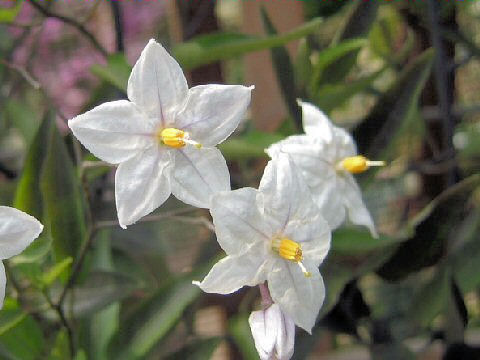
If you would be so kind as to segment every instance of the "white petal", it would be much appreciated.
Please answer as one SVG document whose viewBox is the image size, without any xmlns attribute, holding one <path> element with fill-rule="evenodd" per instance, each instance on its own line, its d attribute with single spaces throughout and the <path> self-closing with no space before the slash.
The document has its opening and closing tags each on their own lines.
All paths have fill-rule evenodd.
<svg viewBox="0 0 480 360">
<path fill-rule="evenodd" d="M 244 286 L 254 286 L 264 282 L 266 280 L 267 264 L 264 257 L 259 255 L 264 247 L 264 243 L 258 243 L 246 248 L 246 250 L 243 254 L 232 256 L 228 256 L 216 263 L 204 279 L 198 286 L 204 291 L 208 293 L 229 294 L 234 292 Z"/>
<path fill-rule="evenodd" d="M 316 137 L 330 143 L 333 137 L 333 126 L 328 117 L 319 109 L 315 106 L 309 103 L 305 102 L 299 101 L 299 105 L 300 105 L 302 109 L 302 113 L 303 127 L 306 134 Z"/>
<path fill-rule="evenodd" d="M 330 248 L 331 234 L 330 228 L 327 222 L 318 214 L 314 215 L 303 219 L 299 219 L 288 222 L 284 232 L 285 236 L 297 242 L 301 243 L 303 257 L 313 262 L 316 267 L 317 267 L 322 263 Z"/>
<path fill-rule="evenodd" d="M 280 305 L 282 311 L 291 317 L 297 326 L 301 327 L 310 333 L 324 299 L 325 295 L 325 290 L 323 282 L 317 267 L 312 263 L 307 260 L 303 262 L 308 271 L 311 273 L 311 277 L 305 277 L 297 263 L 285 260 L 278 259 L 268 274 L 268 286 L 273 300 Z"/>
<path fill-rule="evenodd" d="M 6 278 L 5 269 L 3 264 L 0 260 L 0 309 L 3 307 L 5 295 L 6 287 Z"/>
<path fill-rule="evenodd" d="M 230 190 L 230 178 L 225 159 L 219 150 L 215 148 L 204 148 L 198 149 L 189 145 L 175 151 L 175 166 L 171 180 L 172 188 L 172 192 L 177 198 L 186 203 L 201 208 L 209 208 L 211 196 L 217 192 Z"/>
<path fill-rule="evenodd" d="M 314 206 L 310 192 L 299 170 L 293 163 L 288 155 L 284 153 L 280 153 L 277 157 L 269 162 L 266 167 L 260 183 L 259 190 L 264 196 L 264 211 L 270 222 L 273 231 L 282 232 L 289 220 L 296 217 L 303 218 L 302 213 L 309 212 L 311 207 Z"/>
<path fill-rule="evenodd" d="M 43 225 L 35 218 L 21 211 L 14 208 L 4 206 L 0 206 L 0 259 L 4 259 L 9 258 L 20 253 L 35 239 L 39 236 L 43 229 Z"/>
<path fill-rule="evenodd" d="M 278 304 L 272 304 L 268 309 L 252 312 L 249 318 L 249 323 L 256 348 L 261 360 L 271 360 L 272 358 L 280 360 L 289 360 L 293 354 L 294 349 L 295 327 L 294 323 L 287 315 L 282 313 Z"/>
<path fill-rule="evenodd" d="M 356 146 L 353 139 L 349 133 L 342 128 L 334 127 L 334 140 L 336 151 L 336 158 L 338 162 L 342 160 L 347 157 L 356 156 L 357 152 Z"/>
<path fill-rule="evenodd" d="M 333 230 L 339 227 L 344 222 L 346 215 L 346 213 L 343 196 L 342 187 L 338 184 L 340 181 L 335 173 L 332 177 L 324 178 L 317 185 L 311 188 L 312 193 L 315 201 L 320 210 L 320 212 L 328 223 L 330 228 Z"/>
<path fill-rule="evenodd" d="M 278 330 L 280 324 L 275 315 L 276 315 L 275 309 L 271 309 L 275 305 L 278 309 L 278 305 L 274 304 L 265 310 L 253 311 L 249 317 L 249 323 L 256 348 L 261 360 L 269 360 L 272 358 L 276 341 Z"/>
<path fill-rule="evenodd" d="M 125 100 L 119 100 L 102 104 L 89 111 L 70 120 L 68 124 L 74 135 L 89 151 L 102 160 L 115 164 L 125 161 L 131 158 L 153 143 L 153 128 L 146 117 L 135 104 Z"/>
<path fill-rule="evenodd" d="M 212 216 L 218 242 L 222 248 L 228 255 L 232 255 L 241 253 L 245 250 L 245 246 L 252 243 L 269 241 L 272 235 L 263 217 L 261 200 L 261 193 L 252 188 L 243 188 L 237 190 L 218 193 L 212 197 L 210 212 Z"/>
<path fill-rule="evenodd" d="M 169 150 L 159 149 L 158 146 L 153 146 L 128 161 L 120 164 L 116 172 L 115 179 L 115 190 L 117 211 L 120 225 L 125 228 L 151 212 L 161 205 L 169 196 L 171 192 L 171 188 L 169 179 L 171 163 L 171 155 Z"/>
<path fill-rule="evenodd" d="M 343 197 L 346 207 L 348 211 L 349 218 L 351 222 L 357 225 L 362 225 L 367 227 L 370 231 L 372 236 L 376 238 L 378 237 L 373 220 L 362 199 L 361 191 L 353 177 L 349 174 L 345 174 L 345 184 L 343 193 Z"/>
<path fill-rule="evenodd" d="M 244 118 L 247 107 L 250 103 L 252 87 L 247 87 L 239 85 L 202 85 L 191 88 L 189 91 L 187 102 L 184 108 L 177 116 L 174 126 L 189 133 L 192 139 L 206 146 L 213 146 L 225 140 L 237 127 L 240 121 Z"/>
<path fill-rule="evenodd" d="M 173 123 L 175 113 L 183 108 L 185 102 L 187 97 L 188 87 L 185 77 L 179 65 L 167 52 L 163 47 L 152 39 L 143 50 L 140 57 L 134 66 L 128 82 L 128 98 L 137 105 L 159 124 L 165 127 Z"/>
<path fill-rule="evenodd" d="M 277 360 L 288 360 L 292 357 L 294 352 L 295 334 L 295 324 L 291 318 L 286 314 L 280 311 L 280 306 L 278 311 L 280 312 L 282 326 L 280 331 L 277 336 L 276 347 L 275 345 Z"/>
</svg>

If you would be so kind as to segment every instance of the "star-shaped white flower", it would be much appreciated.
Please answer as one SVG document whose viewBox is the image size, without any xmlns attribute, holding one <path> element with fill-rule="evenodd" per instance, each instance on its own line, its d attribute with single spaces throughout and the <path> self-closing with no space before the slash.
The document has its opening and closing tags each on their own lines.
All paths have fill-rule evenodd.
<svg viewBox="0 0 480 360">
<path fill-rule="evenodd" d="M 312 199 L 308 188 L 287 155 L 281 154 L 268 163 L 258 190 L 251 188 L 244 188 L 229 192 L 223 192 L 213 196 L 210 210 L 212 215 L 219 244 L 228 256 L 217 263 L 201 283 L 196 283 L 206 292 L 224 294 L 231 293 L 246 285 L 255 286 L 267 280 L 272 299 L 299 326 L 310 332 L 314 324 L 325 295 L 324 285 L 318 267 L 325 257 L 330 247 L 330 229 Z"/>
<path fill-rule="evenodd" d="M 332 230 L 340 226 L 346 217 L 346 212 L 352 223 L 368 227 L 373 237 L 378 236 L 371 216 L 362 199 L 361 191 L 352 174 L 363 172 L 371 166 L 384 166 L 384 161 L 371 161 L 357 154 L 356 146 L 352 138 L 344 129 L 334 126 L 325 114 L 312 104 L 298 101 L 302 108 L 304 135 L 294 135 L 270 146 L 266 151 L 270 157 L 275 158 L 280 153 L 288 153 L 300 170 L 325 218 L 328 222 Z"/>
<path fill-rule="evenodd" d="M 21 211 L 14 208 L 4 206 L 0 206 L 0 261 L 19 254 L 35 239 L 39 236 L 43 229 L 43 225 L 33 217 Z M 0 308 L 2 307 L 5 295 L 6 278 L 5 269 L 1 261 L 0 262 Z"/>
<path fill-rule="evenodd" d="M 295 330 L 295 325 L 292 319 L 281 311 L 280 307 L 277 304 L 273 304 L 266 309 L 252 312 L 249 318 L 249 323 L 256 348 L 261 360 L 287 360 L 291 358 L 294 352 Z"/>
<path fill-rule="evenodd" d="M 115 191 L 118 216 L 120 225 L 125 228 L 161 205 L 171 193 L 184 202 L 197 207 L 208 208 L 211 194 L 230 189 L 230 179 L 225 160 L 215 145 L 223 141 L 236 129 L 250 102 L 252 87 L 233 85 L 201 85 L 188 89 L 187 82 L 179 65 L 160 44 L 151 39 L 133 68 L 128 83 L 128 100 L 122 100 L 105 103 L 69 121 L 69 127 L 82 144 L 100 159 L 113 164 L 119 164 L 115 178 Z"/>
</svg>

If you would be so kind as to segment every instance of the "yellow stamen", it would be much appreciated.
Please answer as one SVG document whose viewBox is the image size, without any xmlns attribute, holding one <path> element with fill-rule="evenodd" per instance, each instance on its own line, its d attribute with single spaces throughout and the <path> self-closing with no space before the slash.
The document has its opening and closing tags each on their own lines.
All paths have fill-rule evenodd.
<svg viewBox="0 0 480 360">
<path fill-rule="evenodd" d="M 356 155 L 358 156 L 348 157 L 344 159 L 339 163 L 337 167 L 341 170 L 345 170 L 353 174 L 357 174 L 366 171 L 369 167 L 376 166 L 385 166 L 385 161 L 372 161 L 361 155 Z"/>
<path fill-rule="evenodd" d="M 202 144 L 201 144 L 190 139 L 188 133 L 178 129 L 174 128 L 167 128 L 160 130 L 157 136 L 159 140 L 162 143 L 168 146 L 178 149 L 183 147 L 187 144 L 190 144 L 194 146 L 198 149 L 202 148 Z"/>
<path fill-rule="evenodd" d="M 161 131 L 159 135 L 159 140 L 164 144 L 171 147 L 178 149 L 178 148 L 182 148 L 186 144 L 184 140 L 185 134 L 185 132 L 181 130 L 174 128 L 166 128 L 162 130 Z"/>
<path fill-rule="evenodd" d="M 305 267 L 301 261 L 303 260 L 303 255 L 302 250 L 300 244 L 292 240 L 285 237 L 276 237 L 272 239 L 272 249 L 276 252 L 283 258 L 297 263 L 301 269 L 305 277 L 310 277 L 311 273 L 307 271 Z"/>
</svg>

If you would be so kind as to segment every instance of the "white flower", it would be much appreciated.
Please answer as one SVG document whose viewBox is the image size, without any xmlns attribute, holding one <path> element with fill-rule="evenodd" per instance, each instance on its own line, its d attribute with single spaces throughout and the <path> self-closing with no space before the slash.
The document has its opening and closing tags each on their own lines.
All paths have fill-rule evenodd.
<svg viewBox="0 0 480 360">
<path fill-rule="evenodd" d="M 125 228 L 161 205 L 171 193 L 184 202 L 197 207 L 208 208 L 210 197 L 213 193 L 230 189 L 230 179 L 225 160 L 215 145 L 223 141 L 236 129 L 250 102 L 252 87 L 233 85 L 202 85 L 188 89 L 186 80 L 179 65 L 160 44 L 151 39 L 133 68 L 128 83 L 128 97 L 130 101 L 124 100 L 105 103 L 69 121 L 69 127 L 82 144 L 99 158 L 113 164 L 119 164 L 115 179 L 115 189 L 117 210 L 120 225 Z"/>
<path fill-rule="evenodd" d="M 205 292 L 225 294 L 232 293 L 245 285 L 254 286 L 267 280 L 272 300 L 281 307 L 282 311 L 290 316 L 297 325 L 310 332 L 314 324 L 325 295 L 324 285 L 318 267 L 325 257 L 330 247 L 330 229 L 312 200 L 309 190 L 287 155 L 281 154 L 275 159 L 270 161 L 266 168 L 258 190 L 247 188 L 217 194 L 212 197 L 211 212 L 219 244 L 228 256 L 217 263 L 201 283 L 196 282 Z"/>
<path fill-rule="evenodd" d="M 289 316 L 283 313 L 277 304 L 273 304 L 266 309 L 252 312 L 249 318 L 249 322 L 256 349 L 259 354 L 261 360 L 287 360 L 291 358 L 294 351 L 295 329 L 295 324 Z"/>
<path fill-rule="evenodd" d="M 19 254 L 35 239 L 39 236 L 43 229 L 43 225 L 33 217 L 21 211 L 14 208 L 4 206 L 0 206 L 0 261 Z M 0 262 L 0 308 L 2 307 L 5 295 L 6 278 L 5 269 L 1 261 Z"/>
<path fill-rule="evenodd" d="M 288 153 L 294 162 L 300 169 L 323 215 L 328 222 L 332 230 L 340 226 L 345 219 L 347 211 L 351 223 L 368 227 L 373 237 L 378 236 L 372 219 L 362 199 L 361 191 L 352 174 L 363 172 L 371 166 L 384 166 L 384 161 L 371 161 L 362 156 L 358 155 L 353 139 L 344 129 L 334 126 L 323 112 L 311 104 L 298 101 L 302 108 L 303 118 L 303 127 L 306 134 L 291 136 L 269 147 L 266 151 L 269 156 L 274 158 L 280 153 Z"/>
</svg>

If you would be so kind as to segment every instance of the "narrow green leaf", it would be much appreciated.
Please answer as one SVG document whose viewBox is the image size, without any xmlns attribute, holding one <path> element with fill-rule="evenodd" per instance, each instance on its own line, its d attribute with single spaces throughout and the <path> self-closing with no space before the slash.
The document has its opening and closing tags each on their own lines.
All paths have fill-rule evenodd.
<svg viewBox="0 0 480 360">
<path fill-rule="evenodd" d="M 9 99 L 6 103 L 5 108 L 7 118 L 9 118 L 11 123 L 19 130 L 24 139 L 27 146 L 30 146 L 37 132 L 38 128 L 40 124 L 38 114 L 36 114 L 30 105 L 24 101 L 21 102 L 17 100 L 13 99 Z"/>
<path fill-rule="evenodd" d="M 119 302 L 115 302 L 104 309 L 94 314 L 90 322 L 90 355 L 93 360 L 108 360 L 108 344 L 114 334 L 118 329 L 119 323 L 120 306 Z M 111 250 L 111 235 L 110 229 L 104 229 L 98 233 L 94 243 L 94 251 L 92 263 L 92 267 L 96 270 L 111 271 L 115 271 Z"/>
<path fill-rule="evenodd" d="M 256 37 L 239 34 L 225 33 L 214 34 L 199 36 L 189 41 L 178 45 L 172 50 L 175 57 L 185 70 L 187 70 L 216 61 L 234 58 L 250 52 L 258 51 L 280 46 L 303 37 L 314 32 L 322 23 L 322 19 L 316 18 L 304 24 L 289 32 L 279 35 L 264 37 Z"/>
<path fill-rule="evenodd" d="M 73 291 L 67 294 L 65 304 L 65 311 L 72 313 L 74 317 L 79 318 L 89 316 L 95 313 L 111 304 L 122 300 L 130 295 L 132 291 L 136 289 L 139 285 L 131 278 L 123 274 L 115 272 L 110 272 L 97 270 L 90 273 L 86 281 L 82 284 L 75 287 Z"/>
<path fill-rule="evenodd" d="M 279 46 L 271 49 L 271 56 L 278 83 L 289 112 L 295 123 L 298 130 L 302 130 L 302 116 L 301 111 L 297 103 L 298 94 L 297 93 L 295 83 L 293 66 L 289 55 L 285 47 Z M 261 15 L 264 27 L 268 35 L 274 36 L 277 35 L 277 31 L 270 19 L 264 7 L 261 7 Z"/>
<path fill-rule="evenodd" d="M 43 215 L 42 195 L 40 189 L 40 185 L 39 181 L 41 174 L 43 162 L 47 154 L 51 122 L 47 114 L 43 119 L 41 124 L 31 144 L 27 153 L 23 170 L 16 192 L 14 202 L 14 207 L 27 213 L 41 220 Z"/>
<path fill-rule="evenodd" d="M 194 279 L 196 280 L 202 277 L 203 273 L 201 274 L 189 275 L 173 281 L 161 288 L 128 319 L 122 325 L 109 346 L 111 358 L 119 359 L 142 359 L 146 357 L 155 345 L 165 337 L 175 326 L 179 322 L 184 311 L 200 294 L 200 289 L 191 283 Z"/>
<path fill-rule="evenodd" d="M 449 188 L 432 201 L 413 219 L 408 224 L 402 234 L 407 240 L 400 243 L 393 254 L 377 271 L 380 276 L 389 281 L 397 281 L 407 276 L 411 273 L 435 264 L 445 257 L 447 243 L 451 237 L 452 231 L 458 231 L 459 227 L 465 216 L 466 207 L 473 191 L 480 185 L 480 175 L 476 174 L 469 177 Z"/>
<path fill-rule="evenodd" d="M 284 136 L 277 134 L 258 132 L 260 131 L 252 131 L 245 135 L 240 137 L 230 139 L 218 145 L 219 148 L 222 152 L 226 159 L 231 160 L 254 158 L 269 158 L 264 151 L 267 147 L 276 142 L 284 139 Z"/>
<path fill-rule="evenodd" d="M 364 92 L 371 87 L 374 81 L 383 73 L 384 69 L 383 69 L 370 75 L 347 83 L 335 84 L 327 84 L 319 88 L 317 93 L 315 96 L 316 101 L 315 102 L 317 106 L 327 113 L 334 109 L 343 105 L 356 94 Z"/>
<path fill-rule="evenodd" d="M 47 154 L 51 125 L 48 113 L 43 119 L 35 135 L 32 140 L 27 153 L 21 177 L 17 187 L 13 204 L 15 208 L 23 211 L 39 219 L 43 219 L 44 215 L 43 210 L 43 199 L 40 187 L 40 180 L 43 164 Z M 37 261 L 47 254 L 50 249 L 52 241 L 48 231 L 44 231 L 39 238 L 30 245 L 18 256 L 12 259 L 12 262 L 16 264 L 23 263 L 32 263 Z"/>
<path fill-rule="evenodd" d="M 352 2 L 351 10 L 347 17 L 344 27 L 340 29 L 332 42 L 331 47 L 335 47 L 342 42 L 352 39 L 366 37 L 376 17 L 380 1 L 358 1 L 356 2 Z M 343 81 L 356 63 L 360 48 L 357 48 L 337 58 L 335 63 L 329 65 L 327 69 L 325 69 L 322 81 L 324 83 L 334 84 Z"/>
<path fill-rule="evenodd" d="M 329 66 L 336 66 L 340 58 L 344 57 L 352 52 L 356 54 L 360 48 L 366 45 L 366 39 L 356 38 L 358 39 L 350 39 L 320 51 L 316 60 L 313 66 L 313 72 L 311 75 L 310 90 L 311 94 L 315 94 L 323 83 L 331 83 L 331 81 L 324 81 L 323 76 L 328 73 L 335 72 L 335 69 L 330 69 Z"/>
<path fill-rule="evenodd" d="M 238 314 L 238 315 L 230 319 L 228 323 L 228 330 L 233 340 L 237 346 L 242 355 L 242 358 L 246 360 L 258 360 L 258 356 L 249 324 L 248 323 L 248 314 Z"/>
<path fill-rule="evenodd" d="M 53 346 L 48 357 L 48 360 L 61 360 L 70 359 L 71 357 L 68 340 L 68 336 L 65 330 L 60 330 L 57 334 L 54 345 Z"/>
<path fill-rule="evenodd" d="M 86 231 L 84 202 L 82 190 L 78 181 L 74 167 L 66 146 L 55 125 L 52 118 L 51 124 L 48 150 L 41 174 L 40 181 L 40 187 L 42 191 L 45 209 L 47 213 L 44 219 L 44 223 L 49 229 L 51 233 L 56 256 L 58 260 L 62 259 L 68 256 L 75 257 L 77 251 L 84 240 L 86 235 Z"/>
<path fill-rule="evenodd" d="M 409 318 L 416 323 L 424 327 L 428 327 L 437 315 L 444 311 L 450 294 L 450 271 L 445 267 L 440 267 L 431 280 L 424 284 L 422 286 L 414 297 L 410 306 L 409 314 Z"/>
<path fill-rule="evenodd" d="M 116 54 L 108 56 L 107 65 L 100 65 L 96 64 L 91 67 L 91 72 L 95 75 L 101 79 L 114 86 L 118 89 L 126 93 L 128 79 L 130 75 L 132 68 L 128 63 L 124 55 L 122 54 Z"/>
<path fill-rule="evenodd" d="M 0 339 L 0 354 L 5 353 L 11 358 L 15 359 L 30 360 L 38 359 L 42 354 L 44 346 L 44 340 L 42 331 L 37 323 L 31 316 L 26 314 L 18 305 L 14 300 L 6 298 L 4 306 L 0 314 L 0 326 L 1 330 Z"/>
<path fill-rule="evenodd" d="M 353 134 L 355 139 L 360 153 L 365 154 L 373 158 L 378 157 L 380 153 L 391 141 L 398 128 L 408 119 L 412 116 L 416 109 L 421 91 L 430 73 L 433 60 L 434 51 L 431 48 L 416 58 L 414 62 L 403 70 L 398 79 L 384 95 L 382 95 L 368 116 L 354 129 Z"/>
<path fill-rule="evenodd" d="M 44 287 L 48 287 L 53 284 L 54 281 L 63 273 L 69 268 L 73 261 L 73 258 L 69 257 L 67 257 L 55 265 L 44 273 L 40 280 L 41 282 Z"/>
<path fill-rule="evenodd" d="M 373 238 L 367 230 L 357 228 L 343 227 L 333 231 L 332 248 L 331 250 L 338 254 L 363 254 L 377 250 L 384 249 L 401 241 L 401 239 L 391 238 L 383 235 L 378 238 Z"/>
</svg>

